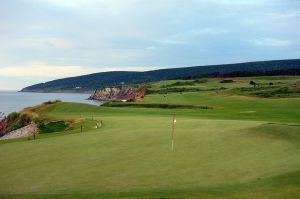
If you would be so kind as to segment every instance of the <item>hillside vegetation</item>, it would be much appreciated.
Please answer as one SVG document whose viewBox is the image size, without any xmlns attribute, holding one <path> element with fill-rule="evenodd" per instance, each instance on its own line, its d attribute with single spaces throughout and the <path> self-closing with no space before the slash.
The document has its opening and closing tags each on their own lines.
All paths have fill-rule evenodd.
<svg viewBox="0 0 300 199">
<path fill-rule="evenodd" d="M 256 83 L 255 90 L 268 92 L 285 87 L 297 90 L 300 82 L 300 77 L 277 76 L 273 77 L 231 78 L 226 80 L 218 78 L 209 78 L 189 80 L 171 80 L 152 83 L 147 96 L 137 102 L 111 102 L 103 106 L 61 102 L 44 105 L 34 110 L 45 121 L 75 121 L 72 127 L 61 131 L 59 123 L 56 127 L 59 132 L 43 133 L 36 136 L 36 140 L 20 139 L 0 142 L 0 198 L 11 199 L 42 199 L 117 198 L 129 199 L 144 198 L 158 199 L 164 198 L 173 199 L 178 198 L 233 199 L 298 199 L 300 194 L 300 100 L 298 92 L 266 96 L 259 96 L 246 89 L 255 89 L 250 80 Z M 171 151 L 172 114 L 176 114 L 177 120 L 175 127 L 175 148 Z M 101 128 L 96 128 L 97 121 L 102 121 Z M 206 109 L 198 107 L 211 107 Z M 198 90 L 188 90 L 193 88 Z"/>
<path fill-rule="evenodd" d="M 266 76 L 283 75 L 291 75 L 300 74 L 300 59 L 295 59 L 293 60 L 284 60 L 270 61 L 254 62 L 222 65 L 200 66 L 181 68 L 175 68 L 141 72 L 126 72 L 122 71 L 97 73 L 93 74 L 61 79 L 34 85 L 22 89 L 22 91 L 45 92 L 79 92 L 92 91 L 99 88 L 117 86 L 123 83 L 126 84 L 132 84 L 143 83 L 182 78 L 186 78 L 201 77 L 205 76 L 209 77 L 222 76 L 232 77 L 239 76 L 255 76 L 262 75 Z"/>
</svg>

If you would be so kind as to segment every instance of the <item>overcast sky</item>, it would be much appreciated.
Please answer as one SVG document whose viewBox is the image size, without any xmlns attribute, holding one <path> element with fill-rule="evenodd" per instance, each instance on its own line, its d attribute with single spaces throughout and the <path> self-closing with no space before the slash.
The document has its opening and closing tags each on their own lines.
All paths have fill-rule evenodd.
<svg viewBox="0 0 300 199">
<path fill-rule="evenodd" d="M 264 60 L 300 58 L 300 0 L 294 0 L 133 0 L 0 0 L 0 90 L 14 90 L 33 84 L 59 78 L 104 71 L 123 70 L 137 70 L 141 71 L 161 68 L 180 67 L 198 65 L 217 64 Z"/>
</svg>

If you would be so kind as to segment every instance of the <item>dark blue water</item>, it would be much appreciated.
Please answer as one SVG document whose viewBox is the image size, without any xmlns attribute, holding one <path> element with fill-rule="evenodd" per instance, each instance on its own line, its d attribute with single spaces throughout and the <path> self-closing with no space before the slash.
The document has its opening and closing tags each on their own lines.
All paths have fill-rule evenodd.
<svg viewBox="0 0 300 199">
<path fill-rule="evenodd" d="M 1 113 L 8 114 L 15 111 L 19 111 L 27 107 L 32 106 L 51 100 L 59 99 L 65 102 L 74 102 L 85 103 L 89 104 L 100 105 L 100 103 L 98 102 L 92 101 L 86 99 L 91 95 L 87 94 L 77 94 L 55 93 L 32 93 L 26 92 L 4 91 L 0 91 L 0 115 L 1 117 Z"/>
</svg>

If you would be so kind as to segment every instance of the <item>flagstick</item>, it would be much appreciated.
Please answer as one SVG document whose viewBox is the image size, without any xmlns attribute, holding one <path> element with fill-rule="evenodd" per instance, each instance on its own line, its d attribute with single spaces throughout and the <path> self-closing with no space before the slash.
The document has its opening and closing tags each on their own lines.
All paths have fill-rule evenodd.
<svg viewBox="0 0 300 199">
<path fill-rule="evenodd" d="M 174 147 L 174 121 L 173 123 L 172 136 L 172 151 Z"/>
<path fill-rule="evenodd" d="M 174 146 L 173 148 L 174 144 L 174 140 L 172 140 L 172 152 L 173 150 Z"/>
<path fill-rule="evenodd" d="M 172 122 L 173 124 L 172 128 L 173 126 L 172 131 L 172 152 L 174 148 L 174 138 L 175 124 L 175 119 L 176 121 L 175 116 L 174 114 Z"/>
</svg>

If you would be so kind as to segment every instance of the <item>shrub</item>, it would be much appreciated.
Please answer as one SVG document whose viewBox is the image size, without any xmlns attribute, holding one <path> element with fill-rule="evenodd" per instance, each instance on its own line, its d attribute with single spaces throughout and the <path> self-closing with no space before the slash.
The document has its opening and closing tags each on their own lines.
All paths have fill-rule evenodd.
<svg viewBox="0 0 300 199">
<path fill-rule="evenodd" d="M 218 83 L 234 83 L 236 81 L 229 79 L 225 79 L 223 80 L 222 80 Z"/>
<path fill-rule="evenodd" d="M 263 90 L 258 92 L 254 92 L 253 94 L 259 97 L 267 97 L 265 98 L 274 97 L 283 97 L 290 96 L 290 94 L 297 93 L 297 91 L 289 88 L 290 87 L 282 87 L 280 88 L 275 89 Z"/>
<path fill-rule="evenodd" d="M 60 100 L 52 100 L 54 101 L 49 100 L 49 101 L 43 103 L 44 105 L 48 105 L 58 103 L 63 101 Z"/>
<path fill-rule="evenodd" d="M 254 86 L 255 88 L 257 84 L 257 83 L 252 80 L 249 82 L 249 84 Z"/>
<path fill-rule="evenodd" d="M 23 127 L 26 126 L 31 123 L 32 119 L 28 114 L 22 114 L 15 112 L 11 113 L 7 116 L 7 118 L 6 133 L 7 133 L 12 131 Z"/>
<path fill-rule="evenodd" d="M 7 125 L 6 129 L 6 133 L 16 130 L 23 127 L 21 123 L 17 122 L 13 122 L 15 123 L 11 123 Z"/>
<path fill-rule="evenodd" d="M 19 113 L 15 112 L 11 112 L 13 113 L 10 113 L 7 117 L 8 122 L 12 122 L 18 119 L 19 117 Z"/>
<path fill-rule="evenodd" d="M 20 117 L 20 121 L 23 126 L 25 126 L 31 123 L 32 119 L 31 118 L 28 114 L 22 114 Z"/>
<path fill-rule="evenodd" d="M 207 83 L 208 81 L 208 79 L 198 79 L 193 81 L 196 83 Z"/>
</svg>

